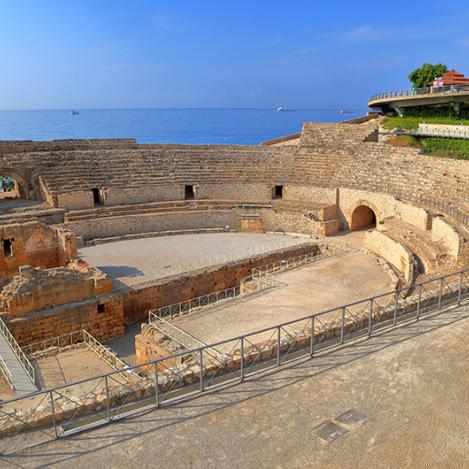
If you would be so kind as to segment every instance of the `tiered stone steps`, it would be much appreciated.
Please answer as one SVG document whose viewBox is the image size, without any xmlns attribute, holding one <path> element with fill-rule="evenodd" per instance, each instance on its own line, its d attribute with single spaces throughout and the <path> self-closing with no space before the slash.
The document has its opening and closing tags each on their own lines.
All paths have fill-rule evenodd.
<svg viewBox="0 0 469 469">
<path fill-rule="evenodd" d="M 248 209 L 271 208 L 271 204 L 262 202 L 245 202 L 229 200 L 189 200 L 187 201 L 177 201 L 157 202 L 142 204 L 123 205 L 97 208 L 85 210 L 77 210 L 68 212 L 65 216 L 65 222 L 71 222 L 96 219 L 98 218 L 124 216 L 163 213 L 171 213 L 179 211 L 196 210 L 194 211 L 213 210 L 230 210 L 236 208 Z"/>
<path fill-rule="evenodd" d="M 447 250 L 442 241 L 433 237 L 429 231 L 425 231 L 395 218 L 388 218 L 380 228 L 388 236 L 407 247 L 413 254 L 417 262 L 418 273 L 422 274 L 426 274 L 438 271 L 439 267 L 447 261 L 449 256 Z"/>
</svg>

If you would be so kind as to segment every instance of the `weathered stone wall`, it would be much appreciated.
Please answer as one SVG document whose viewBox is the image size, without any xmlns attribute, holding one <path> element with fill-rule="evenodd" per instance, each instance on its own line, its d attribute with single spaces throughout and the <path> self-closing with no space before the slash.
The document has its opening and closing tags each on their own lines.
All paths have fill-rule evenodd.
<svg viewBox="0 0 469 469">
<path fill-rule="evenodd" d="M 347 229 L 350 229 L 352 222 L 352 215 L 354 211 L 358 206 L 365 205 L 372 209 L 375 213 L 378 224 L 383 222 L 387 218 L 396 217 L 423 230 L 427 230 L 430 225 L 429 213 L 424 209 L 416 207 L 400 201 L 388 194 L 372 192 L 363 190 L 339 188 L 339 206 L 342 217 L 342 221 Z"/>
<path fill-rule="evenodd" d="M 87 268 L 81 271 L 62 267 L 49 269 L 38 269 L 23 265 L 20 269 L 20 275 L 14 277 L 12 281 L 6 285 L 0 293 L 0 303 L 9 316 L 23 315 L 41 310 L 55 307 L 61 305 L 99 296 L 112 290 L 112 280 L 96 268 Z"/>
<path fill-rule="evenodd" d="M 412 253 L 404 246 L 400 243 L 394 240 L 384 233 L 376 230 L 366 232 L 364 243 L 365 248 L 384 258 L 388 262 L 401 272 L 403 273 L 405 280 L 409 283 L 411 283 L 414 277 L 414 263 Z"/>
<path fill-rule="evenodd" d="M 50 227 L 37 222 L 27 222 L 27 223 L 7 225 L 0 228 L 0 237 L 3 247 L 0 251 L 0 279 L 10 278 L 18 274 L 20 265 L 30 265 L 34 267 L 48 268 L 60 266 L 64 266 L 70 261 L 76 257 L 76 238 L 72 233 L 64 229 Z M 11 250 L 6 249 L 5 242 L 9 243 Z"/>
<path fill-rule="evenodd" d="M 452 256 L 458 259 L 460 254 L 463 242 L 462 236 L 449 224 L 441 217 L 434 217 L 432 220 L 431 233 L 436 237 L 442 240 L 448 251 Z"/>
<path fill-rule="evenodd" d="M 282 259 L 316 251 L 320 248 L 316 244 L 306 243 L 297 246 L 255 257 L 195 271 L 154 282 L 135 286 L 131 289 L 122 291 L 126 325 L 146 320 L 150 310 L 177 303 L 218 291 L 240 285 L 241 281 L 251 275 L 253 268 L 276 262 Z"/>
<path fill-rule="evenodd" d="M 104 238 L 151 232 L 158 232 L 176 230 L 191 230 L 229 227 L 229 229 L 240 229 L 240 218 L 233 210 L 193 211 L 176 211 L 168 213 L 155 213 L 123 216 L 102 218 L 97 218 L 91 221 L 89 220 L 67 222 L 63 226 L 72 231 L 78 236 L 81 236 L 84 240 L 88 240 L 96 238 Z"/>
<path fill-rule="evenodd" d="M 66 334 L 79 330 L 84 329 L 101 341 L 106 341 L 124 335 L 124 325 L 122 299 L 119 295 L 107 294 L 99 297 L 59 306 L 22 315 L 15 316 L 11 318 L 4 317 L 6 324 L 20 345 L 25 345 Z"/>
</svg>

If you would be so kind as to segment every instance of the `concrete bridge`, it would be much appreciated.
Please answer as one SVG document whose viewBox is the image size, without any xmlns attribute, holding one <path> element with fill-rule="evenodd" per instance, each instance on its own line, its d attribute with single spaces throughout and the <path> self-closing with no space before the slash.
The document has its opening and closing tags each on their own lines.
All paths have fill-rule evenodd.
<svg viewBox="0 0 469 469">
<path fill-rule="evenodd" d="M 397 91 L 382 93 L 372 96 L 368 102 L 368 106 L 386 112 L 393 110 L 402 116 L 405 112 L 405 108 L 411 107 L 450 104 L 454 106 L 456 112 L 460 111 L 461 103 L 469 103 L 469 85 L 450 85 L 437 88 L 432 87 L 420 88 L 409 90 Z"/>
</svg>

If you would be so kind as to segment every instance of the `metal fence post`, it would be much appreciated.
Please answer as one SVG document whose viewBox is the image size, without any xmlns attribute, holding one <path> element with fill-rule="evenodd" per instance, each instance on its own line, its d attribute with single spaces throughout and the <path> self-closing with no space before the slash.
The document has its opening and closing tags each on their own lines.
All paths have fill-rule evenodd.
<svg viewBox="0 0 469 469">
<path fill-rule="evenodd" d="M 340 343 L 343 344 L 344 342 L 344 336 L 345 318 L 345 307 L 342 307 L 342 315 L 341 330 Z"/>
<path fill-rule="evenodd" d="M 440 285 L 438 301 L 438 310 L 442 309 L 441 308 L 442 298 L 443 282 L 443 278 L 444 277 L 440 278 Z"/>
<path fill-rule="evenodd" d="M 368 337 L 371 337 L 372 331 L 372 321 L 373 303 L 373 299 L 370 299 L 369 313 L 368 318 Z"/>
<path fill-rule="evenodd" d="M 315 315 L 311 316 L 311 331 L 310 350 L 310 356 L 313 357 L 314 351 L 314 331 Z"/>
<path fill-rule="evenodd" d="M 244 378 L 244 337 L 241 337 L 240 352 L 240 382 L 243 382 Z"/>
<path fill-rule="evenodd" d="M 110 406 L 109 388 L 108 383 L 108 378 L 109 377 L 105 376 L 105 381 L 106 399 L 106 417 L 108 421 L 111 421 Z"/>
<path fill-rule="evenodd" d="M 55 439 L 58 439 L 57 423 L 56 420 L 55 407 L 53 395 L 53 391 L 50 391 L 50 398 L 52 414 L 53 425 L 54 431 Z"/>
<path fill-rule="evenodd" d="M 280 366 L 281 364 L 281 327 L 278 327 L 277 330 L 277 366 Z"/>
<path fill-rule="evenodd" d="M 459 284 L 458 295 L 458 300 L 457 304 L 459 307 L 461 303 L 462 289 L 463 279 L 464 275 L 462 271 L 460 274 Z"/>
<path fill-rule="evenodd" d="M 416 319 L 419 320 L 421 304 L 421 298 L 422 288 L 422 284 L 420 284 L 418 288 L 418 299 L 416 313 Z"/>
<path fill-rule="evenodd" d="M 158 408 L 160 405 L 159 386 L 158 381 L 158 363 L 156 362 L 154 363 L 155 367 L 154 375 L 155 377 L 155 397 L 156 407 Z"/>
<path fill-rule="evenodd" d="M 199 379 L 200 383 L 200 391 L 203 392 L 204 390 L 204 378 L 203 359 L 203 349 L 200 349 L 199 352 L 199 357 L 200 371 L 200 375 Z"/>
<path fill-rule="evenodd" d="M 397 290 L 394 294 L 395 297 L 394 302 L 394 310 L 393 321 L 393 325 L 396 325 L 397 321 L 397 317 L 398 303 L 398 294 Z"/>
</svg>

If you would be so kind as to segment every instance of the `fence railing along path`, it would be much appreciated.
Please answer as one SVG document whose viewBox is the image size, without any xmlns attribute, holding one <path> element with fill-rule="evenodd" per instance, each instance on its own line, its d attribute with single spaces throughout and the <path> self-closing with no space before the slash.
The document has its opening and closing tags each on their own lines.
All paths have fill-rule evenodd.
<svg viewBox="0 0 469 469">
<path fill-rule="evenodd" d="M 140 381 L 129 383 L 118 378 L 122 373 L 116 371 L 38 392 L 26 397 L 4 401 L 0 407 L 0 453 L 7 454 L 35 445 L 118 420 L 140 412 L 180 401 L 230 383 L 240 383 L 249 377 L 301 358 L 313 357 L 318 353 L 376 333 L 390 329 L 399 324 L 418 319 L 452 305 L 459 305 L 469 297 L 469 268 L 462 271 L 425 281 L 419 284 L 385 293 L 283 323 L 173 355 L 159 358 L 127 368 L 148 376 Z M 80 399 L 73 398 L 73 391 L 87 389 L 87 394 Z M 223 349 L 224 353 L 218 355 L 218 362 L 209 358 L 218 349 Z M 30 429 L 26 438 L 20 438 L 20 433 Z M 185 364 L 178 367 L 173 364 L 177 361 Z M 19 415 L 16 409 L 28 409 Z"/>
</svg>

